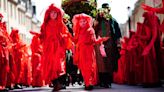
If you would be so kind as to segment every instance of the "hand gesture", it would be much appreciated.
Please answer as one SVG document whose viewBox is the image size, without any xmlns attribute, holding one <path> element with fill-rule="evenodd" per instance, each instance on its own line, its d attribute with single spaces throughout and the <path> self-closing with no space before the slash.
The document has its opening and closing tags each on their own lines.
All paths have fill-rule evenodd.
<svg viewBox="0 0 164 92">
<path fill-rule="evenodd" d="M 104 41 L 106 41 L 110 38 L 108 37 L 102 37 L 103 42 Z"/>
</svg>

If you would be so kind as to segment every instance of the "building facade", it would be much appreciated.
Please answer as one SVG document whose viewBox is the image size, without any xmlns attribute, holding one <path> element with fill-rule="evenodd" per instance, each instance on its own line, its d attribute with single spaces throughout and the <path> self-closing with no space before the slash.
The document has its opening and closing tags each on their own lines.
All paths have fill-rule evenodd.
<svg viewBox="0 0 164 92">
<path fill-rule="evenodd" d="M 138 0 L 138 1 L 135 5 L 135 10 L 134 8 L 133 13 L 131 17 L 131 24 L 133 28 L 133 30 L 136 30 L 137 22 L 143 22 L 143 18 L 142 15 L 145 11 L 141 8 L 141 4 L 144 3 L 150 6 L 155 7 L 161 7 L 162 6 L 162 0 L 161 1 L 161 2 L 158 3 L 152 2 L 154 0 L 149 1 L 151 0 Z M 157 15 L 162 23 L 164 16 L 163 14 L 162 14 L 157 14 Z"/>
<path fill-rule="evenodd" d="M 141 22 L 142 23 L 144 19 L 142 16 L 145 11 L 142 9 L 141 4 L 144 3 L 150 6 L 155 7 L 162 7 L 162 1 L 162 0 L 161 1 L 161 2 L 158 3 L 152 2 L 154 0 L 149 1 L 151 0 L 138 0 L 135 5 L 135 7 L 133 11 L 132 12 L 131 16 L 130 17 L 130 21 L 131 29 L 132 31 L 136 31 L 137 27 L 137 22 Z M 126 36 L 129 36 L 129 26 L 128 28 L 129 24 L 128 26 L 128 21 L 124 24 L 125 28 L 124 26 L 126 33 L 125 37 Z M 162 22 L 164 18 L 164 14 L 157 14 L 158 18 L 159 16 L 160 22 Z"/>
<path fill-rule="evenodd" d="M 12 28 L 16 28 L 19 29 L 19 33 L 24 42 L 26 42 L 28 45 L 30 42 L 32 37 L 30 33 L 28 32 L 31 30 L 35 31 L 39 31 L 40 29 L 40 25 L 41 23 L 37 20 L 35 16 L 36 14 L 36 13 L 33 7 L 35 7 L 31 1 L 32 0 L 0 0 L 0 14 L 1 12 L 4 16 L 4 21 L 6 21 L 7 29 L 7 30 L 10 34 Z"/>
</svg>

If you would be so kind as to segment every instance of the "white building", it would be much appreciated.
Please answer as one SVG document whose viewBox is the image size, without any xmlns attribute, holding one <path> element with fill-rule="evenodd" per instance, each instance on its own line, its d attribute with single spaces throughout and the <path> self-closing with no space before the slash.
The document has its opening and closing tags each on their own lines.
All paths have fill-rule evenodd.
<svg viewBox="0 0 164 92">
<path fill-rule="evenodd" d="M 30 42 L 32 37 L 30 33 L 28 32 L 31 30 L 35 31 L 39 31 L 40 29 L 40 23 L 35 17 L 36 13 L 35 10 L 35 6 L 32 6 L 32 4 L 31 0 L 0 0 L 0 14 L 1 12 L 4 16 L 4 21 L 6 21 L 7 27 L 8 32 L 10 33 L 12 28 L 16 28 L 19 29 L 19 33 L 25 43 L 26 42 L 28 45 Z"/>
</svg>

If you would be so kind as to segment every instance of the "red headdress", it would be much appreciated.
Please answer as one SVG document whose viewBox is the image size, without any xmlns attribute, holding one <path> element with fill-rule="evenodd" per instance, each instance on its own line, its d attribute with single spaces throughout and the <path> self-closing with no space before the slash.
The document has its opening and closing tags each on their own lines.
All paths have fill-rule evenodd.
<svg viewBox="0 0 164 92">
<path fill-rule="evenodd" d="M 74 16 L 72 21 L 73 23 L 73 30 L 75 33 L 75 34 L 79 31 L 80 27 L 79 23 L 80 25 L 80 19 L 85 19 L 87 22 L 86 26 L 87 25 L 86 27 L 88 28 L 93 26 L 92 25 L 93 23 L 92 24 L 93 20 L 92 22 L 92 17 L 90 17 L 90 16 L 83 13 L 82 14 L 78 14 Z"/>
<path fill-rule="evenodd" d="M 60 22 L 62 19 L 62 13 L 60 9 L 55 6 L 53 5 L 55 4 L 51 4 L 47 10 L 46 10 L 44 18 L 44 23 L 47 23 L 49 21 L 50 17 L 50 12 L 53 11 L 57 12 L 57 16 L 58 14 L 57 18 Z"/>
<path fill-rule="evenodd" d="M 143 15 L 143 16 L 145 19 L 144 20 L 144 24 L 147 24 L 150 28 L 154 27 L 154 23 L 156 23 L 158 19 L 157 15 L 156 17 L 155 14 L 152 12 L 145 12 Z"/>
<path fill-rule="evenodd" d="M 142 7 L 144 10 L 146 10 L 146 11 L 152 11 L 152 12 L 156 12 L 156 13 L 164 13 L 164 0 L 162 0 L 163 7 L 160 8 L 154 8 L 147 5 L 146 4 L 142 4 Z M 156 2 L 160 3 L 156 0 Z M 155 0 L 154 0 L 155 1 Z M 155 2 L 154 2 L 155 3 Z"/>
<path fill-rule="evenodd" d="M 10 36 L 13 42 L 18 42 L 20 40 L 19 33 L 18 35 L 19 30 L 17 29 L 13 29 L 10 34 Z"/>
<path fill-rule="evenodd" d="M 59 27 L 63 28 L 62 25 L 64 24 L 63 21 L 63 17 L 61 9 L 58 8 L 52 4 L 51 4 L 47 10 L 46 10 L 43 23 L 41 27 L 41 35 L 42 33 L 41 38 L 43 37 L 44 39 L 45 29 L 45 28 L 47 24 L 50 19 L 50 15 L 51 11 L 55 11 L 57 13 L 57 17 L 55 21 L 57 21 Z"/>
</svg>

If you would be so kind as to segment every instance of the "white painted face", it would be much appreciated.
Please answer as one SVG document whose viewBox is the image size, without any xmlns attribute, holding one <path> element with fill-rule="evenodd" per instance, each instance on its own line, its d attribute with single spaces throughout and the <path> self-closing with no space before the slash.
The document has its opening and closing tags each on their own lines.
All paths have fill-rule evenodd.
<svg viewBox="0 0 164 92">
<path fill-rule="evenodd" d="M 82 28 L 86 26 L 87 22 L 85 19 L 80 19 L 79 24 L 81 28 L 82 26 Z"/>
<path fill-rule="evenodd" d="M 57 18 L 57 12 L 53 11 L 51 11 L 50 13 L 50 17 L 53 21 L 54 20 Z"/>
</svg>

